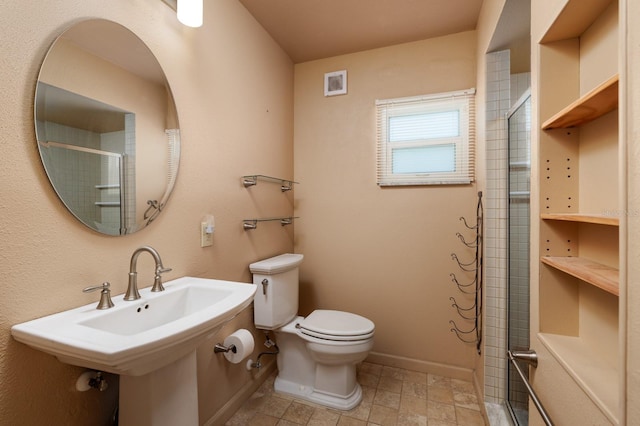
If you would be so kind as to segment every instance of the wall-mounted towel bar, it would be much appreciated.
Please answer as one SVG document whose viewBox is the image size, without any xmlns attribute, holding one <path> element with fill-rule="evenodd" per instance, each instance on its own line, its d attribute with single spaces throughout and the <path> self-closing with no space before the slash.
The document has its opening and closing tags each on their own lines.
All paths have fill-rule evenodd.
<svg viewBox="0 0 640 426">
<path fill-rule="evenodd" d="M 509 359 L 522 380 L 533 403 L 536 407 L 546 426 L 554 426 L 550 418 L 529 382 L 526 376 L 517 362 L 519 360 L 526 362 L 535 368 L 538 362 L 536 351 L 529 350 L 525 351 L 514 351 L 508 350 L 507 353 Z"/>
<path fill-rule="evenodd" d="M 293 184 L 299 183 L 294 181 L 263 175 L 248 175 L 242 177 L 243 184 L 246 188 L 257 185 L 258 181 L 260 180 L 269 182 L 278 183 L 281 185 L 281 191 L 285 192 L 293 189 Z"/>
<path fill-rule="evenodd" d="M 256 229 L 259 222 L 272 222 L 279 221 L 282 226 L 284 226 L 292 224 L 294 219 L 296 219 L 299 217 L 281 217 L 277 218 L 273 218 L 253 219 L 247 219 L 243 220 L 243 229 L 248 230 Z"/>
</svg>

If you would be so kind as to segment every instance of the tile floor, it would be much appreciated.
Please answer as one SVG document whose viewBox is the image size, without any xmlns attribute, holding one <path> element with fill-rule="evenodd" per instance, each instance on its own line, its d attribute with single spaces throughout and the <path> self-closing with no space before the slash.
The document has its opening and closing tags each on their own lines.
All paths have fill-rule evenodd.
<svg viewBox="0 0 640 426">
<path fill-rule="evenodd" d="M 276 373 L 272 374 L 241 408 L 227 421 L 226 426 L 266 426 L 270 425 L 287 426 L 299 425 L 320 426 L 330 425 L 347 426 L 425 425 L 432 426 L 484 426 L 485 422 L 480 412 L 478 400 L 471 382 L 364 362 L 358 369 L 358 381 L 362 385 L 364 396 L 358 407 L 349 411 L 341 411 L 322 407 L 318 405 L 275 392 L 272 388 Z"/>
</svg>

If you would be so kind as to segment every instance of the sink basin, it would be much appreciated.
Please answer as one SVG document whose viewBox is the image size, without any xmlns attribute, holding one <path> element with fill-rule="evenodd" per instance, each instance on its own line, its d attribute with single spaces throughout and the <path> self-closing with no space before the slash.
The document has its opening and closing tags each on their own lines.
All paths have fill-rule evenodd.
<svg viewBox="0 0 640 426">
<path fill-rule="evenodd" d="M 15 339 L 32 347 L 53 355 L 65 363 L 128 376 L 142 376 L 164 367 L 189 354 L 226 321 L 248 306 L 252 301 L 256 288 L 254 284 L 188 277 L 184 277 L 164 283 L 166 291 L 153 293 L 147 288 L 140 290 L 141 299 L 134 301 L 123 301 L 123 295 L 113 297 L 114 307 L 106 310 L 97 310 L 95 303 L 13 326 L 11 330 Z"/>
</svg>

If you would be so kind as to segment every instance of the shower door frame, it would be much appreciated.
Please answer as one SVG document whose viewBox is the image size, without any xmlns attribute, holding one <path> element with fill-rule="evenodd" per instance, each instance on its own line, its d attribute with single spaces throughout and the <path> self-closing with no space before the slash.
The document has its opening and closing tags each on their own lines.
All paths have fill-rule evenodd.
<svg viewBox="0 0 640 426">
<path fill-rule="evenodd" d="M 512 215 L 511 207 L 512 199 L 528 197 L 529 201 L 528 207 L 529 223 L 527 230 L 527 236 L 530 240 L 530 195 L 523 191 L 512 191 L 511 172 L 514 165 L 511 161 L 511 136 L 510 125 L 511 119 L 528 101 L 531 106 L 531 90 L 529 87 L 505 115 L 507 131 L 507 191 L 506 196 L 508 204 L 507 215 L 507 313 L 506 317 L 507 325 L 507 349 L 512 350 L 512 337 L 511 333 L 512 327 L 512 296 L 511 289 L 512 279 L 511 268 L 512 264 L 511 243 L 511 235 Z M 506 386 L 505 404 L 514 424 L 519 426 L 528 425 L 528 419 L 526 423 L 521 423 L 520 419 L 511 403 L 514 383 L 522 387 L 516 391 L 523 393 L 527 401 L 524 405 L 528 416 L 528 393 L 524 384 L 516 372 L 515 375 L 507 357 L 506 362 Z M 528 187 L 530 192 L 531 162 L 531 129 L 528 128 L 528 166 L 524 164 L 517 166 L 528 171 Z M 526 275 L 527 283 L 527 296 L 530 283 L 528 269 Z M 517 349 L 529 349 L 529 342 L 525 345 L 519 345 Z M 530 325 L 530 313 L 527 311 L 526 320 Z M 525 263 L 529 266 L 530 251 Z M 529 337 L 528 330 L 526 334 L 528 341 Z M 529 297 L 527 297 L 527 305 L 529 305 Z M 531 118 L 531 110 L 528 117 Z"/>
</svg>

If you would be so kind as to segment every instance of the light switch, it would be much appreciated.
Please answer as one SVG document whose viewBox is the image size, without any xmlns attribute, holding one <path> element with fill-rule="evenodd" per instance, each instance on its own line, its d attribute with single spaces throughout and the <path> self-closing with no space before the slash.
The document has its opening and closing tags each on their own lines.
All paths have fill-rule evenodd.
<svg viewBox="0 0 640 426">
<path fill-rule="evenodd" d="M 201 247 L 207 247 L 213 245 L 213 231 L 214 233 L 213 217 L 207 221 L 201 222 Z"/>
</svg>

